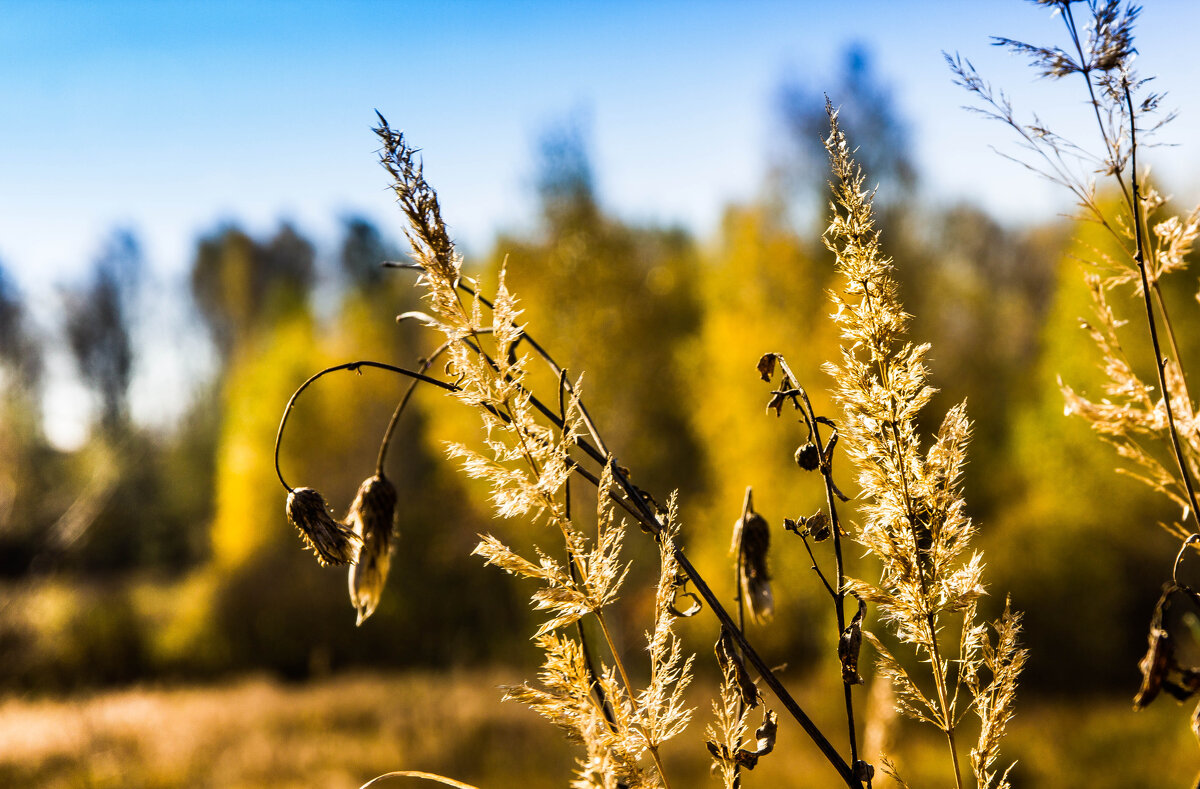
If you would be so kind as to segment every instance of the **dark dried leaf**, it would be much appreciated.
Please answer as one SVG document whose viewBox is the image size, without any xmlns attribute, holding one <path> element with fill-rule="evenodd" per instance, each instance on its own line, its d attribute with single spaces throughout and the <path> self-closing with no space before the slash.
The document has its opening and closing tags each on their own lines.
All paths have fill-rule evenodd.
<svg viewBox="0 0 1200 789">
<path fill-rule="evenodd" d="M 817 542 L 822 542 L 831 536 L 831 527 L 829 518 L 823 510 L 819 510 L 813 515 L 803 519 L 803 523 L 807 530 L 807 533 Z"/>
<path fill-rule="evenodd" d="M 739 689 L 742 703 L 751 708 L 757 705 L 759 698 L 759 693 L 756 685 L 750 677 L 736 648 L 731 634 L 726 628 L 722 628 L 722 632 L 715 646 L 716 657 L 723 672 L 733 671 Z"/>
<path fill-rule="evenodd" d="M 1138 664 L 1144 678 L 1134 701 L 1134 710 L 1142 709 L 1154 700 L 1161 691 L 1165 691 L 1173 697 L 1181 701 L 1187 700 L 1200 691 L 1200 672 L 1194 667 L 1186 667 L 1180 664 L 1176 658 L 1174 640 L 1164 623 L 1174 595 L 1186 591 L 1175 583 L 1168 583 L 1156 604 L 1148 636 L 1149 646 L 1146 654 Z"/>
<path fill-rule="evenodd" d="M 733 756 L 733 761 L 748 770 L 754 769 L 760 758 L 770 753 L 774 748 L 777 732 L 777 714 L 770 710 L 765 710 L 763 723 L 755 732 L 756 740 L 754 752 L 744 748 L 739 748 Z"/>
<path fill-rule="evenodd" d="M 786 400 L 786 396 L 781 392 L 773 392 L 767 407 L 768 412 L 773 409 L 777 417 L 781 416 L 782 408 Z"/>
<path fill-rule="evenodd" d="M 863 760 L 858 760 L 854 762 L 853 768 L 854 776 L 859 783 L 870 786 L 875 773 L 875 768 L 870 764 Z"/>
<path fill-rule="evenodd" d="M 858 671 L 858 662 L 862 641 L 862 623 L 866 608 L 865 602 L 859 598 L 855 597 L 858 602 L 858 609 L 851 621 L 842 632 L 838 644 L 838 654 L 842 669 L 843 682 L 848 685 L 863 684 L 863 679 Z"/>
<path fill-rule="evenodd" d="M 390 562 L 390 541 L 394 531 L 397 493 L 391 482 L 383 475 L 374 475 L 363 482 L 345 520 L 362 542 L 356 561 L 352 564 L 349 575 L 349 591 L 352 604 L 358 612 L 357 624 L 361 625 L 373 612 L 378 604 L 387 578 Z"/>
<path fill-rule="evenodd" d="M 752 619 L 757 623 L 769 622 L 774 612 L 773 598 L 767 566 L 770 538 L 769 526 L 763 517 L 752 509 L 748 509 L 744 517 L 734 529 L 740 540 L 739 551 L 739 574 L 743 599 L 748 606 Z"/>
<path fill-rule="evenodd" d="M 757 369 L 761 376 L 762 380 L 769 383 L 773 377 L 776 365 L 777 354 L 773 353 L 767 353 L 762 356 L 757 364 Z"/>
<path fill-rule="evenodd" d="M 675 580 L 673 588 L 675 599 L 669 604 L 668 609 L 675 617 L 686 618 L 696 615 L 702 608 L 701 601 L 695 593 L 688 591 L 686 587 L 688 580 L 685 575 L 678 575 Z M 690 605 L 685 609 L 681 610 L 677 604 L 680 597 L 691 599 Z"/>
</svg>

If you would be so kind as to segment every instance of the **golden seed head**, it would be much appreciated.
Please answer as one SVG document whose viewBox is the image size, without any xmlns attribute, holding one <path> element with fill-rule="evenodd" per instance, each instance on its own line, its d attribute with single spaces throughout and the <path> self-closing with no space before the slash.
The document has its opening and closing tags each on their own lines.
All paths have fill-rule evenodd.
<svg viewBox="0 0 1200 789">
<path fill-rule="evenodd" d="M 347 526 L 333 519 L 322 495 L 313 488 L 295 488 L 288 496 L 287 513 L 289 520 L 299 531 L 305 543 L 315 554 L 319 563 L 323 566 L 348 564 L 354 561 L 360 542 L 359 537 Z"/>
<path fill-rule="evenodd" d="M 361 541 L 356 562 L 351 566 L 349 574 L 349 593 L 352 604 L 358 612 L 357 624 L 361 625 L 374 611 L 380 600 L 390 566 L 390 541 L 392 537 L 397 500 L 397 492 L 391 482 L 381 474 L 366 479 L 360 487 L 346 519 L 347 523 Z"/>
</svg>

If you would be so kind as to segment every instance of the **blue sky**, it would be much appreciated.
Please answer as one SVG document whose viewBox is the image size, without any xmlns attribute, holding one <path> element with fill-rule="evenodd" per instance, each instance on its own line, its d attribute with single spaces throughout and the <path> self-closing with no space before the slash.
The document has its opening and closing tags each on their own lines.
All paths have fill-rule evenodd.
<svg viewBox="0 0 1200 789">
<path fill-rule="evenodd" d="M 1018 0 L 786 2 L 335 2 L 66 2 L 5 0 L 0 28 L 0 259 L 37 299 L 82 273 L 114 224 L 132 228 L 143 241 L 149 266 L 169 277 L 183 274 L 195 237 L 230 219 L 264 232 L 286 217 L 325 243 L 334 239 L 342 215 L 364 213 L 395 238 L 400 232 L 370 131 L 376 107 L 424 150 L 428 176 L 441 193 L 451 227 L 468 251 L 483 252 L 498 228 L 519 228 L 530 217 L 533 142 L 543 128 L 573 113 L 588 120 L 601 196 L 608 208 L 630 219 L 684 223 L 706 237 L 728 201 L 753 197 L 761 185 L 775 122 L 773 101 L 780 82 L 791 77 L 818 89 L 833 81 L 838 55 L 850 42 L 864 43 L 910 124 L 926 190 L 939 201 L 967 196 L 1010 220 L 1030 219 L 1067 208 L 1060 193 L 987 150 L 1008 140 L 1002 128 L 960 110 L 967 97 L 952 85 L 940 52 L 957 50 L 971 57 L 985 74 L 1049 118 L 1085 118 L 1078 89 L 1037 83 L 1022 62 L 987 45 L 990 34 L 1057 42 L 1060 24 L 1044 9 Z M 1196 200 L 1200 62 L 1193 52 L 1200 2 L 1147 2 L 1138 30 L 1141 70 L 1161 75 L 1159 86 L 1184 112 L 1165 138 L 1181 143 L 1166 179 L 1180 197 Z M 1087 138 L 1091 128 L 1067 119 L 1059 125 Z"/>
</svg>

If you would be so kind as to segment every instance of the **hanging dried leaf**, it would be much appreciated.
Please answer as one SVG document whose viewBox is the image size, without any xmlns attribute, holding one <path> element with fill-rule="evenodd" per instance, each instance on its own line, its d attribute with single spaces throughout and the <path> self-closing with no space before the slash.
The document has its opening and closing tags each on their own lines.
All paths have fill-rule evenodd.
<svg viewBox="0 0 1200 789">
<path fill-rule="evenodd" d="M 842 632 L 838 644 L 838 654 L 842 669 L 843 682 L 848 685 L 863 684 L 863 679 L 858 672 L 858 662 L 862 641 L 862 623 L 866 608 L 866 604 L 862 599 L 855 597 L 858 602 L 858 609 L 851 621 Z"/>
<path fill-rule="evenodd" d="M 355 561 L 361 540 L 351 529 L 341 522 L 334 520 L 322 495 L 312 488 L 303 487 L 292 490 L 289 494 L 286 508 L 288 519 L 298 530 L 304 542 L 314 553 L 322 566 L 350 564 Z"/>
<path fill-rule="evenodd" d="M 393 535 L 397 497 L 396 489 L 384 475 L 374 475 L 362 483 L 345 521 L 362 542 L 357 559 L 350 568 L 348 583 L 351 602 L 357 611 L 357 625 L 361 625 L 372 614 L 379 602 L 388 574 L 390 562 L 390 540 Z"/>
<path fill-rule="evenodd" d="M 1195 667 L 1182 666 L 1176 658 L 1175 640 L 1165 625 L 1166 615 L 1170 608 L 1173 596 L 1188 591 L 1172 582 L 1165 584 L 1163 592 L 1156 604 L 1148 636 L 1149 646 L 1146 654 L 1138 664 L 1144 678 L 1134 701 L 1134 709 L 1139 710 L 1151 703 L 1162 690 L 1180 701 L 1185 701 L 1200 691 L 1200 671 Z"/>
<path fill-rule="evenodd" d="M 755 768 L 760 758 L 770 753 L 774 749 L 777 733 L 777 713 L 768 709 L 764 709 L 764 719 L 762 725 L 755 731 L 755 750 L 752 751 L 741 747 L 731 754 L 728 747 L 710 740 L 706 744 L 713 757 L 724 762 L 732 762 L 745 769 L 750 770 Z"/>
<path fill-rule="evenodd" d="M 784 393 L 777 391 L 772 393 L 772 397 L 767 406 L 767 412 L 774 410 L 775 414 L 777 417 L 781 416 L 783 406 L 786 400 L 786 397 Z"/>
<path fill-rule="evenodd" d="M 686 575 L 681 574 L 676 576 L 673 586 L 675 598 L 668 606 L 668 610 L 676 617 L 687 618 L 694 616 L 702 610 L 702 605 L 698 595 L 686 589 L 688 579 Z M 691 603 L 686 609 L 681 610 L 678 606 L 679 597 L 690 599 Z"/>
<path fill-rule="evenodd" d="M 726 628 L 722 628 L 722 632 L 715 646 L 715 652 L 722 671 L 726 673 L 732 671 L 736 678 L 741 697 L 741 702 L 745 705 L 752 708 L 758 704 L 759 694 L 757 687 L 750 677 L 736 648 L 731 634 Z"/>
<path fill-rule="evenodd" d="M 801 520 L 808 533 L 817 542 L 822 542 L 831 536 L 831 530 L 830 521 L 824 510 L 818 510 L 815 514 Z"/>
<path fill-rule="evenodd" d="M 762 356 L 757 364 L 757 369 L 764 382 L 770 382 L 774 374 L 777 356 L 775 353 L 767 353 Z"/>
<path fill-rule="evenodd" d="M 747 505 L 744 516 L 735 524 L 734 531 L 738 550 L 739 564 L 738 568 L 742 595 L 753 621 L 757 623 L 764 623 L 773 619 L 774 605 L 767 563 L 770 540 L 769 526 L 764 518 Z"/>
</svg>

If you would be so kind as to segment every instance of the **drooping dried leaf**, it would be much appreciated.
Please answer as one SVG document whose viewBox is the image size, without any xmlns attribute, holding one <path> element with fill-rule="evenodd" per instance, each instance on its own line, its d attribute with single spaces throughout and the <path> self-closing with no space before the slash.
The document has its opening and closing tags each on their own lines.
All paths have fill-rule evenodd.
<svg viewBox="0 0 1200 789">
<path fill-rule="evenodd" d="M 723 628 L 715 647 L 716 656 L 723 672 L 732 672 L 736 679 L 741 698 L 741 703 L 748 707 L 753 707 L 757 705 L 759 698 L 759 691 L 747 671 L 734 643 L 732 636 L 727 629 Z"/>
<path fill-rule="evenodd" d="M 710 740 L 705 743 L 711 755 L 716 759 L 723 762 L 734 764 L 744 769 L 751 770 L 755 768 L 760 758 L 770 753 L 774 748 L 777 732 L 777 713 L 768 709 L 764 709 L 764 720 L 755 733 L 756 740 L 754 751 L 746 748 L 738 748 L 731 753 L 727 745 Z"/>
<path fill-rule="evenodd" d="M 770 383 L 775 371 L 777 355 L 774 353 L 767 353 L 762 356 L 757 364 L 757 369 L 763 381 Z"/>
<path fill-rule="evenodd" d="M 838 654 L 842 669 L 843 682 L 848 685 L 863 684 L 863 679 L 858 671 L 858 662 L 862 641 L 862 622 L 867 607 L 863 600 L 856 598 L 858 602 L 858 609 L 851 621 L 842 632 L 838 644 Z"/>
<path fill-rule="evenodd" d="M 803 519 L 803 524 L 806 529 L 808 534 L 817 542 L 823 542 L 831 536 L 831 526 L 830 521 L 824 510 L 819 510 L 813 515 Z"/>
<path fill-rule="evenodd" d="M 742 595 L 753 621 L 757 623 L 769 622 L 773 618 L 774 606 L 767 561 L 770 541 L 769 527 L 766 519 L 749 507 L 744 516 L 735 526 L 735 533 L 740 541 L 739 560 L 739 575 Z"/>
<path fill-rule="evenodd" d="M 1176 657 L 1175 640 L 1165 624 L 1166 615 L 1170 608 L 1173 596 L 1182 591 L 1176 583 L 1170 582 L 1164 586 L 1164 590 L 1156 604 L 1148 636 L 1149 646 L 1146 654 L 1138 664 L 1144 678 L 1134 700 L 1134 710 L 1140 710 L 1153 701 L 1161 690 L 1181 701 L 1188 700 L 1200 690 L 1200 672 L 1197 668 L 1181 665 Z"/>
</svg>

